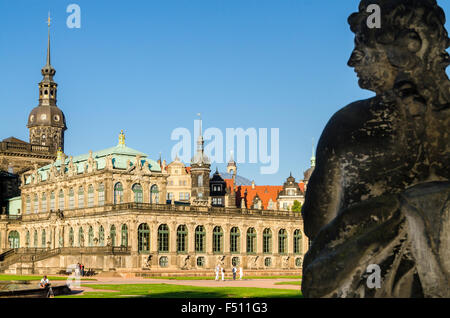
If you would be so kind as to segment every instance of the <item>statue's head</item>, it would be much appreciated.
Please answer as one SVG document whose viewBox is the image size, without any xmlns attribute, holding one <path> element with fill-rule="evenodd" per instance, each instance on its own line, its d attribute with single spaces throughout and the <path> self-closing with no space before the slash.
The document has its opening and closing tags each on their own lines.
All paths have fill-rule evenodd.
<svg viewBox="0 0 450 318">
<path fill-rule="evenodd" d="M 445 28 L 445 15 L 443 11 L 437 4 L 436 0 L 362 0 L 359 7 L 359 12 L 353 13 L 348 19 L 351 29 L 355 34 L 355 48 L 348 63 L 358 75 L 361 88 L 372 90 L 378 94 L 394 88 L 400 82 L 408 81 L 416 83 L 420 82 L 423 74 L 428 74 L 427 78 L 434 77 L 433 82 L 444 79 L 448 80 L 444 70 L 450 63 L 449 55 L 446 51 L 450 44 L 447 32 Z M 381 10 L 381 28 L 369 28 L 367 21 L 373 12 L 366 9 L 372 4 L 377 4 Z M 426 86 L 434 87 L 434 84 L 430 83 Z"/>
</svg>

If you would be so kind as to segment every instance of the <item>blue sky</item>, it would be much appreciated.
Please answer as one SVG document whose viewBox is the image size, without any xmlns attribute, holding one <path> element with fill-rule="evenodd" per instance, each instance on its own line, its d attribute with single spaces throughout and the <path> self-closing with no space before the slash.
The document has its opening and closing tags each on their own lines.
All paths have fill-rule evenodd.
<svg viewBox="0 0 450 318">
<path fill-rule="evenodd" d="M 309 166 L 312 138 L 317 141 L 327 121 L 337 110 L 353 101 L 370 97 L 372 93 L 359 89 L 355 74 L 346 64 L 353 47 L 353 36 L 346 22 L 348 15 L 357 9 L 359 0 L 338 1 L 292 0 L 156 0 L 129 1 L 77 0 L 70 1 L 54 0 L 26 1 L 0 1 L 0 63 L 3 74 L 0 78 L 0 94 L 3 119 L 0 128 L 0 139 L 14 136 L 28 141 L 27 116 L 38 103 L 38 82 L 42 79 L 40 71 L 45 61 L 47 29 L 46 22 L 48 10 L 52 16 L 52 64 L 57 72 L 54 80 L 59 84 L 58 105 L 65 113 L 67 122 L 65 149 L 68 155 L 75 155 L 116 145 L 118 133 L 124 128 L 128 146 L 145 152 L 157 160 L 160 151 L 169 160 L 171 148 L 177 143 L 169 139 L 173 129 L 184 126 L 192 131 L 197 112 L 202 113 L 204 128 L 217 127 L 225 132 L 225 128 L 280 128 L 280 166 L 278 174 L 262 175 L 258 164 L 240 164 L 238 173 L 261 184 L 281 184 L 291 172 L 298 179 Z M 74 2 L 81 7 L 81 29 L 68 29 L 66 7 Z M 450 11 L 449 2 L 439 1 L 448 15 Z"/>
</svg>

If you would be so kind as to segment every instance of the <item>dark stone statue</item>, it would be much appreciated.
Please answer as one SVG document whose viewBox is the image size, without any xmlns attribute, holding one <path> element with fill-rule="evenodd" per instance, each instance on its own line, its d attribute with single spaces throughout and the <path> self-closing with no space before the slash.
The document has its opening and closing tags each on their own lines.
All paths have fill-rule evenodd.
<svg viewBox="0 0 450 318">
<path fill-rule="evenodd" d="M 450 297 L 450 84 L 445 69 L 450 63 L 449 55 L 446 51 L 450 44 L 445 26 L 445 14 L 434 0 L 362 0 L 358 11 L 349 17 L 349 23 L 355 35 L 355 48 L 348 63 L 358 75 L 360 87 L 375 92 L 375 97 L 350 104 L 339 111 L 332 117 L 322 134 L 317 149 L 317 164 L 308 184 L 303 213 L 306 234 L 313 243 L 304 260 L 302 290 L 306 297 Z M 366 8 L 371 4 L 377 4 L 381 9 L 381 28 L 368 28 L 367 20 L 371 14 Z M 368 284 L 378 273 L 381 281 L 379 287 Z M 379 272 L 370 269 L 377 264 Z"/>
</svg>

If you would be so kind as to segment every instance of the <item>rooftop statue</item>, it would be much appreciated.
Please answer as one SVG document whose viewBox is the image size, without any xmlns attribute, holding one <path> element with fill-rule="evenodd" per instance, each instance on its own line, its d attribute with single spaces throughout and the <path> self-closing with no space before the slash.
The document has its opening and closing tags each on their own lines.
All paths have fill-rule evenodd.
<svg viewBox="0 0 450 318">
<path fill-rule="evenodd" d="M 450 297 L 450 83 L 445 70 L 450 63 L 449 55 L 446 51 L 450 44 L 445 26 L 445 14 L 435 0 L 361 0 L 358 13 L 354 13 L 347 19 L 355 36 L 355 48 L 348 63 L 358 75 L 360 87 L 375 92 L 375 97 L 350 104 L 339 111 L 332 117 L 321 136 L 316 153 L 317 163 L 308 185 L 303 212 L 306 234 L 313 243 L 304 260 L 302 290 L 306 297 Z M 369 28 L 367 6 L 377 4 L 381 10 L 381 28 Z M 380 285 L 367 284 L 375 276 L 377 265 L 380 270 Z"/>
</svg>

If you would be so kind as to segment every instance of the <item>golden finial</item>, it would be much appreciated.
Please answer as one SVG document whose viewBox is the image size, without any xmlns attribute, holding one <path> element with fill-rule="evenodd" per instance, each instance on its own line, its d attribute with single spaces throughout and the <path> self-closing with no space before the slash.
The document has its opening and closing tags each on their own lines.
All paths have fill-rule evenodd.
<svg viewBox="0 0 450 318">
<path fill-rule="evenodd" d="M 50 12 L 48 12 L 48 17 L 47 22 L 49 28 L 51 24 Z"/>
<path fill-rule="evenodd" d="M 57 160 L 62 160 L 62 156 L 63 154 L 62 149 L 63 148 L 59 147 L 57 153 Z"/>
<path fill-rule="evenodd" d="M 125 145 L 125 136 L 123 130 L 121 130 L 121 133 L 119 135 L 119 145 Z"/>
</svg>

